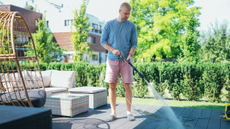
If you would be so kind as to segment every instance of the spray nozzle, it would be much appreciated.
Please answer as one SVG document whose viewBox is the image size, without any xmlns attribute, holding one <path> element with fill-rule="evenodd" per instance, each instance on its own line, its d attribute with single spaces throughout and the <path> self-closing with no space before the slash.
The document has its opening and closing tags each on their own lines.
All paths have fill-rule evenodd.
<svg viewBox="0 0 230 129">
<path fill-rule="evenodd" d="M 139 72 L 132 64 L 132 62 L 131 64 L 129 60 L 127 60 L 127 58 L 123 51 L 120 51 L 121 55 L 120 54 L 120 58 L 124 59 L 129 65 L 133 67 L 133 68 L 138 74 L 141 78 L 144 78 L 144 75 Z"/>
</svg>

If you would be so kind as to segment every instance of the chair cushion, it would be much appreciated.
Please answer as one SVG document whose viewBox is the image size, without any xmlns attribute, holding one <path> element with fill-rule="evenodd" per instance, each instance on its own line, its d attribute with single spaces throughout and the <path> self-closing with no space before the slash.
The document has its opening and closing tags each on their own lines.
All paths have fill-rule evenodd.
<svg viewBox="0 0 230 129">
<path fill-rule="evenodd" d="M 44 105 L 46 101 L 46 92 L 44 90 L 40 90 L 36 89 L 37 90 L 28 90 L 27 93 L 28 91 L 28 95 L 30 99 L 30 100 L 34 107 L 40 107 L 44 106 Z M 16 97 L 19 98 L 20 98 L 19 93 L 19 92 L 16 92 L 16 96 L 14 92 L 10 92 L 12 100 L 14 104 L 14 105 L 18 106 L 20 105 L 18 103 Z M 29 107 L 29 105 L 27 101 L 26 96 L 24 91 L 20 91 L 20 93 L 23 103 L 28 107 Z M 10 95 L 9 97 L 8 93 L 3 94 L 2 92 L 1 95 L 4 101 L 5 100 L 10 100 Z M 5 105 L 13 105 L 12 103 L 5 103 Z M 19 102 L 23 107 L 23 105 L 19 100 Z M 1 103 L 1 99 L 0 101 Z M 5 96 L 7 97 L 4 97 Z"/>
<path fill-rule="evenodd" d="M 30 86 L 31 88 L 36 89 L 39 87 L 39 88 L 42 87 L 42 83 L 40 73 L 37 71 L 28 71 L 28 75 L 30 75 L 26 78 L 24 78 L 25 82 L 26 85 L 29 90 Z"/>
<path fill-rule="evenodd" d="M 9 91 L 12 91 L 12 89 L 17 87 L 22 88 L 22 82 L 20 76 L 20 74 L 16 73 L 5 73 L 1 75 L 1 79 L 2 85 L 6 88 L 4 89 L 9 89 Z M 29 75 L 29 71 L 24 70 L 20 73 L 22 73 L 23 79 L 25 83 L 25 85 L 28 89 L 31 86 L 30 81 L 31 83 L 30 79 L 31 80 Z"/>
<path fill-rule="evenodd" d="M 51 80 L 52 70 L 49 70 L 45 71 L 41 71 L 43 79 L 44 85 L 46 87 L 50 86 Z"/>
<path fill-rule="evenodd" d="M 32 80 L 28 82 L 32 83 L 30 85 L 32 84 L 33 87 L 34 85 L 37 89 L 38 85 L 40 87 L 42 87 L 42 83 L 40 74 L 37 70 L 36 72 L 32 71 L 28 71 L 30 76 L 30 80 Z M 44 84 L 44 87 L 48 87 L 50 84 L 51 80 L 51 76 L 52 72 L 51 70 L 46 70 L 48 71 L 41 71 L 42 76 Z"/>
<path fill-rule="evenodd" d="M 72 88 L 74 86 L 72 85 L 75 78 L 75 72 L 73 71 L 58 71 L 54 70 L 53 72 L 52 70 L 51 82 L 50 86 L 53 87 L 59 87 Z"/>
<path fill-rule="evenodd" d="M 69 92 L 72 93 L 95 93 L 100 92 L 108 90 L 107 89 L 103 87 L 76 87 L 78 88 L 73 88 L 69 89 Z"/>
<path fill-rule="evenodd" d="M 46 87 L 45 89 L 47 96 L 49 96 L 54 93 L 62 92 L 66 92 L 69 90 L 66 88 L 62 88 L 50 87 Z"/>
</svg>

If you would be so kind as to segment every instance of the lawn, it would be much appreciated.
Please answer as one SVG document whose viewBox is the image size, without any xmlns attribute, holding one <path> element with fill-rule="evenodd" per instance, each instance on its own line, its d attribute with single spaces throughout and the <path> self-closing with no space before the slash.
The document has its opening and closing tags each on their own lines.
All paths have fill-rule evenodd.
<svg viewBox="0 0 230 129">
<path fill-rule="evenodd" d="M 207 109 L 224 110 L 225 110 L 225 107 L 226 103 L 214 103 L 202 101 L 183 101 L 169 100 L 165 100 L 165 101 L 169 106 L 174 107 L 183 107 L 190 108 Z M 146 98 L 147 99 L 137 98 L 133 98 L 133 104 L 151 105 L 161 105 L 158 100 Z M 125 103 L 125 98 L 123 97 L 117 97 L 117 103 Z M 109 103 L 109 99 L 108 97 L 108 101 Z"/>
</svg>

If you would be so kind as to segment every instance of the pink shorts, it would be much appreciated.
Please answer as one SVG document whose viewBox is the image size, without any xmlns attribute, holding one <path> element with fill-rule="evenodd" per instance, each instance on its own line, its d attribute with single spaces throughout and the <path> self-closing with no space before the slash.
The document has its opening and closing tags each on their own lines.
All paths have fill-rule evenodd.
<svg viewBox="0 0 230 129">
<path fill-rule="evenodd" d="M 123 83 L 132 83 L 134 81 L 133 78 L 133 68 L 128 64 L 124 61 L 116 60 L 107 60 L 106 74 L 105 81 L 105 82 L 110 83 L 117 83 L 118 79 L 119 73 L 121 73 L 121 75 Z M 133 61 L 130 62 L 133 63 Z"/>
</svg>

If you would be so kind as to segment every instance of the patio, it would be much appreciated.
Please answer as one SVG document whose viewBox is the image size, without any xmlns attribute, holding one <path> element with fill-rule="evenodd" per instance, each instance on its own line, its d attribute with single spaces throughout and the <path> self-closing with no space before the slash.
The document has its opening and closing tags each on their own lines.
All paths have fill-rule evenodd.
<svg viewBox="0 0 230 129">
<path fill-rule="evenodd" d="M 84 113 L 80 114 L 73 118 L 57 116 L 53 116 L 53 129 L 71 129 L 79 128 L 77 129 L 86 128 L 98 128 L 105 129 L 109 128 L 114 129 L 127 129 L 131 128 L 140 129 L 173 129 L 176 127 L 167 120 L 169 119 L 164 119 L 164 116 L 161 116 L 159 112 L 163 110 L 160 106 L 148 105 L 143 105 L 135 104 L 133 105 L 138 111 L 148 115 L 142 115 L 140 114 L 132 108 L 132 112 L 137 120 L 131 122 L 126 119 L 126 104 L 120 102 L 117 106 L 117 119 L 112 122 L 105 122 L 106 117 L 110 114 L 110 105 L 103 106 L 94 110 L 89 110 L 89 112 Z M 186 129 L 226 129 L 230 128 L 230 121 L 219 117 L 224 114 L 224 110 L 212 110 L 202 109 L 190 108 L 172 107 L 172 109 L 178 118 L 183 118 L 182 123 Z"/>
</svg>

